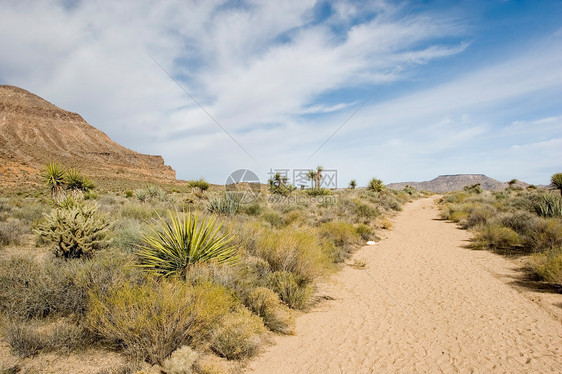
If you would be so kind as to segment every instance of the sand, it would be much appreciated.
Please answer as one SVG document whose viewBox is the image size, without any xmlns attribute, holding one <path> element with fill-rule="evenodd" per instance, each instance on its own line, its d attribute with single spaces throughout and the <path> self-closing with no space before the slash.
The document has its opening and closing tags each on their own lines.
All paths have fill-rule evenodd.
<svg viewBox="0 0 562 374">
<path fill-rule="evenodd" d="M 295 336 L 278 336 L 273 346 L 248 365 L 247 373 L 426 373 L 542 372 L 562 372 L 562 325 L 556 313 L 562 303 L 549 309 L 507 280 L 517 276 L 512 261 L 493 253 L 468 249 L 469 232 L 459 229 L 456 225 L 438 219 L 438 211 L 432 199 L 422 199 L 407 205 L 394 221 L 394 226 L 385 239 L 374 245 L 363 248 L 354 256 L 368 263 L 365 269 L 347 267 L 322 285 L 322 293 L 334 299 L 320 303 L 314 310 L 298 317 Z M 551 295 L 560 303 L 562 295 Z"/>
</svg>

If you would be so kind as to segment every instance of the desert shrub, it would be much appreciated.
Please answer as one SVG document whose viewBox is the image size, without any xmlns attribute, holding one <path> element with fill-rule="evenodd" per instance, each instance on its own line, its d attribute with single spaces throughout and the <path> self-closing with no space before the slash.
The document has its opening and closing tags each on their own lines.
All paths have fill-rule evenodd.
<svg viewBox="0 0 562 374">
<path fill-rule="evenodd" d="M 262 231 L 257 235 L 255 248 L 249 248 L 252 252 L 252 254 L 265 260 L 270 266 L 273 271 L 286 271 L 294 273 L 306 280 L 311 280 L 322 274 L 329 265 L 330 261 L 329 255 L 325 251 L 315 233 L 309 230 L 297 230 L 286 228 L 280 230 Z"/>
<path fill-rule="evenodd" d="M 334 243 L 336 252 L 330 253 L 334 262 L 342 262 L 348 257 L 353 249 L 353 246 L 360 243 L 358 233 L 351 224 L 341 221 L 334 221 L 325 223 L 320 226 L 320 233 L 322 237 L 330 240 Z"/>
<path fill-rule="evenodd" d="M 465 201 L 469 195 L 465 192 L 461 191 L 456 191 L 458 192 L 452 192 L 448 194 L 446 194 L 443 198 L 443 202 L 448 203 L 461 203 Z"/>
<path fill-rule="evenodd" d="M 133 191 L 131 190 L 126 190 L 125 193 L 125 197 L 128 198 L 132 198 L 133 196 Z"/>
<path fill-rule="evenodd" d="M 485 224 L 492 218 L 497 214 L 497 210 L 493 206 L 486 204 L 482 204 L 475 207 L 468 213 L 468 217 L 466 219 L 465 227 L 470 228 L 476 226 Z"/>
<path fill-rule="evenodd" d="M 50 260 L 42 264 L 37 263 L 31 256 L 14 256 L 0 261 L 0 308 L 6 316 L 17 318 L 24 318 L 45 317 L 52 314 L 62 315 L 79 314 L 86 308 L 86 296 L 81 288 L 76 286 L 73 279 L 76 265 L 64 263 L 59 260 Z"/>
<path fill-rule="evenodd" d="M 144 205 L 138 204 L 128 204 L 124 205 L 121 209 L 121 216 L 125 218 L 130 218 L 138 220 L 147 220 L 158 215 L 158 211 L 153 208 L 149 206 Z"/>
<path fill-rule="evenodd" d="M 237 261 L 237 248 L 230 245 L 232 237 L 227 237 L 220 233 L 221 225 L 217 224 L 215 217 L 199 220 L 198 216 L 190 213 L 184 214 L 176 212 L 169 212 L 170 220 L 161 217 L 155 224 L 150 232 L 143 235 L 143 243 L 139 248 L 138 254 L 142 267 L 149 271 L 166 276 L 175 275 L 185 275 L 189 266 L 199 262 L 232 263 Z"/>
<path fill-rule="evenodd" d="M 543 217 L 562 217 L 562 197 L 551 194 L 543 194 L 538 197 L 534 207 L 537 214 Z"/>
<path fill-rule="evenodd" d="M 384 194 L 380 194 L 380 195 L 377 200 L 378 204 L 384 209 L 386 210 L 401 211 L 402 209 L 402 205 L 401 203 L 395 195 Z"/>
<path fill-rule="evenodd" d="M 0 222 L 0 247 L 8 245 L 17 245 L 21 244 L 21 240 L 23 235 L 29 231 L 29 228 L 18 220 L 9 220 L 5 222 Z"/>
<path fill-rule="evenodd" d="M 105 215 L 98 212 L 98 204 L 81 202 L 68 208 L 57 208 L 50 214 L 45 216 L 43 220 L 35 231 L 39 236 L 53 244 L 55 255 L 66 259 L 77 258 L 84 256 L 90 256 L 95 251 L 107 245 L 106 236 L 107 231 L 111 224 Z"/>
<path fill-rule="evenodd" d="M 543 253 L 534 255 L 532 263 L 532 267 L 534 271 L 542 280 L 555 284 L 562 285 L 562 248 L 556 248 Z"/>
<path fill-rule="evenodd" d="M 147 279 L 145 274 L 135 263 L 135 257 L 131 254 L 106 250 L 97 253 L 92 257 L 79 264 L 73 272 L 73 280 L 74 284 L 82 289 L 85 294 L 89 291 L 94 291 L 100 295 L 105 296 L 111 293 L 115 289 L 120 287 L 125 284 L 134 284 L 139 285 L 144 283 Z"/>
<path fill-rule="evenodd" d="M 244 304 L 255 314 L 262 318 L 264 325 L 272 331 L 284 334 L 291 334 L 294 329 L 294 317 L 291 311 L 286 306 L 282 305 L 279 297 L 276 293 L 269 289 L 264 287 L 259 287 L 250 291 L 244 301 Z"/>
<path fill-rule="evenodd" d="M 380 215 L 380 214 L 379 210 L 369 205 L 356 201 L 355 202 L 355 207 L 354 211 L 355 215 L 356 215 L 361 218 L 370 219 L 374 218 Z"/>
<path fill-rule="evenodd" d="M 392 221 L 386 218 L 385 218 L 380 221 L 381 228 L 385 229 L 386 230 L 390 230 L 392 227 L 393 226 Z"/>
<path fill-rule="evenodd" d="M 241 210 L 240 197 L 234 194 L 225 194 L 225 195 L 211 200 L 208 202 L 207 207 L 208 212 L 212 213 L 217 214 L 229 215 L 236 214 Z"/>
<path fill-rule="evenodd" d="M 191 187 L 200 189 L 201 191 L 205 191 L 209 189 L 210 185 L 209 183 L 202 178 L 198 180 L 189 181 L 189 184 Z"/>
<path fill-rule="evenodd" d="M 13 212 L 13 217 L 17 218 L 24 221 L 31 223 L 36 223 L 42 219 L 43 214 L 47 212 L 47 206 L 39 204 L 26 204 L 21 208 Z"/>
<path fill-rule="evenodd" d="M 373 230 L 370 226 L 363 224 L 359 224 L 355 229 L 356 233 L 360 236 L 363 241 L 367 241 L 371 239 L 373 236 Z"/>
<path fill-rule="evenodd" d="M 483 190 L 480 183 L 479 183 L 468 186 L 464 186 L 463 190 L 468 193 L 476 194 L 480 194 L 484 191 Z"/>
<path fill-rule="evenodd" d="M 305 310 L 311 305 L 314 292 L 312 284 L 301 277 L 293 273 L 285 271 L 278 271 L 271 274 L 269 278 L 269 285 L 290 308 Z"/>
<path fill-rule="evenodd" d="M 262 213 L 264 209 L 262 205 L 256 202 L 254 202 L 254 203 L 246 205 L 243 209 L 244 213 L 251 216 L 258 216 Z"/>
<path fill-rule="evenodd" d="M 196 362 L 195 365 L 196 372 L 199 374 L 228 374 L 232 372 L 231 367 L 228 361 L 213 354 L 209 354 L 200 357 Z"/>
<path fill-rule="evenodd" d="M 279 213 L 275 211 L 267 211 L 262 214 L 261 217 L 264 221 L 268 222 L 272 227 L 276 228 L 280 228 L 284 226 L 286 226 L 286 222 L 283 216 Z"/>
<path fill-rule="evenodd" d="M 228 359 L 241 359 L 251 357 L 255 355 L 262 344 L 262 336 L 265 332 L 265 328 L 261 319 L 244 308 L 240 308 L 225 317 L 217 328 L 213 338 L 211 347 L 214 352 Z"/>
<path fill-rule="evenodd" d="M 543 219 L 539 220 L 535 228 L 530 232 L 526 238 L 528 248 L 535 252 L 545 251 L 562 246 L 562 221 L 555 218 L 548 219 Z"/>
<path fill-rule="evenodd" d="M 164 281 L 166 282 L 151 282 L 141 285 L 132 285 L 126 284 L 104 297 L 94 292 L 90 292 L 90 302 L 86 320 L 88 327 L 103 339 L 114 346 L 122 347 L 127 354 L 153 364 L 161 364 L 172 352 L 185 345 L 198 346 L 211 339 L 213 329 L 232 308 L 234 302 L 232 296 L 224 288 L 210 284 L 191 286 L 184 283 Z"/>
<path fill-rule="evenodd" d="M 513 229 L 502 226 L 493 225 L 484 227 L 481 231 L 478 231 L 475 238 L 478 247 L 491 249 L 508 250 L 520 248 L 522 244 L 522 239 Z"/>
<path fill-rule="evenodd" d="M 193 367 L 199 356 L 197 352 L 193 350 L 187 345 L 178 349 L 171 354 L 171 356 L 164 360 L 163 365 L 164 370 L 168 374 L 193 374 Z"/>
<path fill-rule="evenodd" d="M 449 214 L 449 220 L 459 223 L 464 221 L 468 219 L 468 212 L 464 211 L 455 211 Z"/>
<path fill-rule="evenodd" d="M 111 245 L 123 249 L 130 252 L 136 251 L 137 247 L 142 243 L 142 233 L 145 226 L 138 221 L 130 218 L 127 218 L 117 221 L 113 228 Z"/>
<path fill-rule="evenodd" d="M 5 338 L 8 343 L 16 354 L 21 357 L 26 357 L 35 355 L 41 352 L 57 351 L 58 352 L 68 352 L 85 348 L 90 339 L 90 337 L 86 330 L 80 326 L 68 321 L 61 323 L 57 323 L 51 326 L 46 326 L 36 321 L 30 322 L 13 322 L 8 325 L 5 332 Z"/>
</svg>

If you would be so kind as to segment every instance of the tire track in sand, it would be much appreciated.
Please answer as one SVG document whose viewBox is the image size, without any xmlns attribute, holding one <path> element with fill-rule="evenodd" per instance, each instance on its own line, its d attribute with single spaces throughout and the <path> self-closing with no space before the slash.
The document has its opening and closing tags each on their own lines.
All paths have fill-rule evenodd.
<svg viewBox="0 0 562 374">
<path fill-rule="evenodd" d="M 562 372 L 562 324 L 551 314 L 496 275 L 513 266 L 506 259 L 489 252 L 475 251 L 464 248 L 471 235 L 452 224 L 438 220 L 438 212 L 432 199 L 422 199 L 406 205 L 394 223 L 394 230 L 388 233 L 388 238 L 372 246 L 362 248 L 355 256 L 367 261 L 367 270 L 359 270 L 347 267 L 321 286 L 323 292 L 334 298 L 297 319 L 296 336 L 277 337 L 275 345 L 249 364 L 247 373 L 381 373 L 392 372 L 409 373 L 426 372 L 435 373 L 542 372 Z"/>
</svg>

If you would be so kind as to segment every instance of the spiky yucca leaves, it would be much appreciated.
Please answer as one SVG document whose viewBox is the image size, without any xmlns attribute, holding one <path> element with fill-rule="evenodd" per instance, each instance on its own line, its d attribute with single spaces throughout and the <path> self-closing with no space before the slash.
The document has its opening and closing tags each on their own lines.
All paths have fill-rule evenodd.
<svg viewBox="0 0 562 374">
<path fill-rule="evenodd" d="M 198 262 L 233 263 L 237 260 L 237 249 L 229 244 L 233 238 L 222 235 L 219 231 L 222 225 L 217 223 L 215 217 L 199 220 L 198 215 L 189 213 L 184 213 L 175 212 L 169 212 L 169 220 L 159 217 L 151 231 L 143 236 L 143 243 L 139 247 L 138 255 L 141 262 L 141 266 L 149 271 L 166 276 L 171 276 L 175 275 L 184 276 L 190 266 Z"/>
<path fill-rule="evenodd" d="M 74 169 L 69 169 L 64 176 L 64 180 L 67 189 L 72 190 L 76 190 L 86 192 L 91 190 L 95 187 L 93 182 L 88 178 L 81 174 L 78 170 Z"/>
<path fill-rule="evenodd" d="M 551 184 L 553 188 L 558 189 L 562 197 L 562 173 L 557 173 L 551 176 Z"/>
<path fill-rule="evenodd" d="M 355 179 L 352 179 L 349 184 L 349 188 L 351 189 L 355 189 L 357 185 L 357 183 Z"/>
<path fill-rule="evenodd" d="M 383 184 L 382 180 L 375 178 L 373 178 L 369 183 L 368 185 L 368 189 L 373 191 L 376 192 L 382 192 L 385 188 L 384 184 Z"/>
<path fill-rule="evenodd" d="M 51 190 L 52 198 L 56 200 L 65 183 L 65 172 L 63 168 L 59 164 L 55 163 L 51 163 L 44 165 L 43 169 L 40 174 L 40 175 L 44 182 Z"/>
<path fill-rule="evenodd" d="M 103 247 L 107 244 L 106 237 L 107 230 L 111 225 L 106 216 L 98 212 L 98 208 L 97 204 L 80 201 L 57 208 L 49 214 L 45 214 L 43 220 L 35 231 L 40 236 L 54 244 L 54 251 L 56 256 L 68 259 L 91 255 L 94 251 Z"/>
</svg>

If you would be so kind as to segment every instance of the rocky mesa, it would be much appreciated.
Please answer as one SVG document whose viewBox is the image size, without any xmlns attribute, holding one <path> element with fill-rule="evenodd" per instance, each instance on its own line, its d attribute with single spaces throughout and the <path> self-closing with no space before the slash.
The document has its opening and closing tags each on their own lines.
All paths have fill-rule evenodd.
<svg viewBox="0 0 562 374">
<path fill-rule="evenodd" d="M 104 133 L 87 123 L 79 114 L 63 110 L 36 95 L 15 86 L 0 85 L 0 184 L 5 186 L 34 184 L 38 182 L 37 172 L 46 163 L 55 161 L 67 167 L 76 167 L 87 175 L 100 179 L 108 179 L 112 178 L 145 181 L 175 181 L 175 171 L 165 164 L 161 156 L 146 155 L 133 151 L 114 142 Z"/>
<path fill-rule="evenodd" d="M 429 181 L 419 182 L 404 182 L 387 184 L 387 187 L 394 189 L 401 189 L 408 185 L 421 190 L 426 190 L 438 193 L 450 192 L 452 191 L 461 190 L 466 186 L 470 186 L 479 183 L 484 190 L 502 190 L 508 187 L 508 183 L 498 181 L 483 174 L 456 174 L 454 175 L 441 175 Z M 528 186 L 528 184 L 517 180 L 515 186 L 524 188 Z"/>
</svg>

